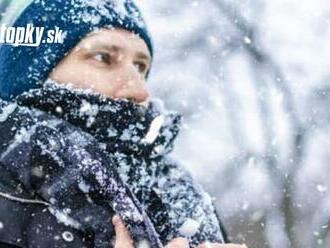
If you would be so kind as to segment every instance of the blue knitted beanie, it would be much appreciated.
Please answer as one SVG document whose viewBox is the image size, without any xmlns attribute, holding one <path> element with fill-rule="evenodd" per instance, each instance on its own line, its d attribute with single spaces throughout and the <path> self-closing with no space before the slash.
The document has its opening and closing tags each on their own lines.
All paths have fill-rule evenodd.
<svg viewBox="0 0 330 248">
<path fill-rule="evenodd" d="M 23 46 L 0 45 L 0 97 L 5 100 L 9 100 L 27 90 L 40 87 L 51 71 L 76 44 L 89 33 L 100 28 L 109 28 L 113 27 L 122 28 L 132 32 L 140 36 L 145 42 L 152 57 L 153 53 L 152 42 L 140 12 L 132 0 L 35 0 L 19 15 L 12 27 L 26 27 L 28 23 L 36 27 L 45 27 L 45 32 L 48 30 L 54 30 L 56 27 L 63 31 L 65 35 L 62 43 L 40 43 L 39 47 Z"/>
</svg>

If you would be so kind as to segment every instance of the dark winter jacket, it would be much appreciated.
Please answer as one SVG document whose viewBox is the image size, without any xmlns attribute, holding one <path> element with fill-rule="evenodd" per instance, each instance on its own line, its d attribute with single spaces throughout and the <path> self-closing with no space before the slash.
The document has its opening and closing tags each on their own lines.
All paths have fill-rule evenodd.
<svg viewBox="0 0 330 248">
<path fill-rule="evenodd" d="M 203 241 L 223 242 L 224 235 L 209 195 L 193 181 L 189 173 L 168 155 L 173 147 L 173 142 L 179 131 L 181 116 L 172 112 L 164 112 L 156 102 L 151 102 L 147 108 L 123 99 L 114 100 L 95 93 L 62 86 L 48 79 L 42 87 L 19 95 L 12 102 L 0 101 L 0 242 L 14 245 L 21 247 L 110 247 L 114 233 L 111 223 L 111 217 L 116 213 L 124 220 L 136 243 L 146 240 L 153 247 L 160 247 L 176 236 L 188 237 L 193 247 Z"/>
</svg>

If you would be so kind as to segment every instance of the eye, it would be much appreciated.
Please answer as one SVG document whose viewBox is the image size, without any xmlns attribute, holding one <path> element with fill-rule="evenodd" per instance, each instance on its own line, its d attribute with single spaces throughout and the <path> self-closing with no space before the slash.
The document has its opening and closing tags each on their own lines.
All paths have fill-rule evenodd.
<svg viewBox="0 0 330 248">
<path fill-rule="evenodd" d="M 101 52 L 97 52 L 99 53 L 95 53 L 93 57 L 93 59 L 97 60 L 98 61 L 109 65 L 110 64 L 112 63 L 112 59 L 110 55 L 107 53 Z"/>
<path fill-rule="evenodd" d="M 135 62 L 134 64 L 140 73 L 146 73 L 147 67 L 147 65 L 143 62 Z"/>
</svg>

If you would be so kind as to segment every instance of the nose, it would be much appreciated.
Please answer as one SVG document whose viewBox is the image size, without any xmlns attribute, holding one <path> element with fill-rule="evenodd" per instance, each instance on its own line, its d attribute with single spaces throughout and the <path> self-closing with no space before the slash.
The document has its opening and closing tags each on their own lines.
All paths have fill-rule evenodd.
<svg viewBox="0 0 330 248">
<path fill-rule="evenodd" d="M 134 102 L 138 104 L 145 105 L 146 102 L 149 97 L 149 92 L 146 86 L 145 78 L 136 70 L 135 66 L 133 67 L 133 66 L 124 70 L 120 78 L 122 82 L 120 82 L 122 86 L 115 96 L 118 98 L 125 98 Z"/>
</svg>

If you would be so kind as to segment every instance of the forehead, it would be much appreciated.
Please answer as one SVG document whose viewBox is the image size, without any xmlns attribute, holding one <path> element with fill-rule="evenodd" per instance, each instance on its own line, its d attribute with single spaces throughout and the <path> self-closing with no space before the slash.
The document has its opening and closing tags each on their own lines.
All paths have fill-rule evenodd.
<svg viewBox="0 0 330 248">
<path fill-rule="evenodd" d="M 148 48 L 143 39 L 142 39 L 137 35 L 133 33 L 123 29 L 117 28 L 111 29 L 101 29 L 97 31 L 90 33 L 84 38 L 80 41 L 79 45 L 88 48 L 88 47 L 103 46 L 116 46 L 128 51 L 135 52 L 145 53 L 150 58 L 150 54 Z"/>
</svg>

